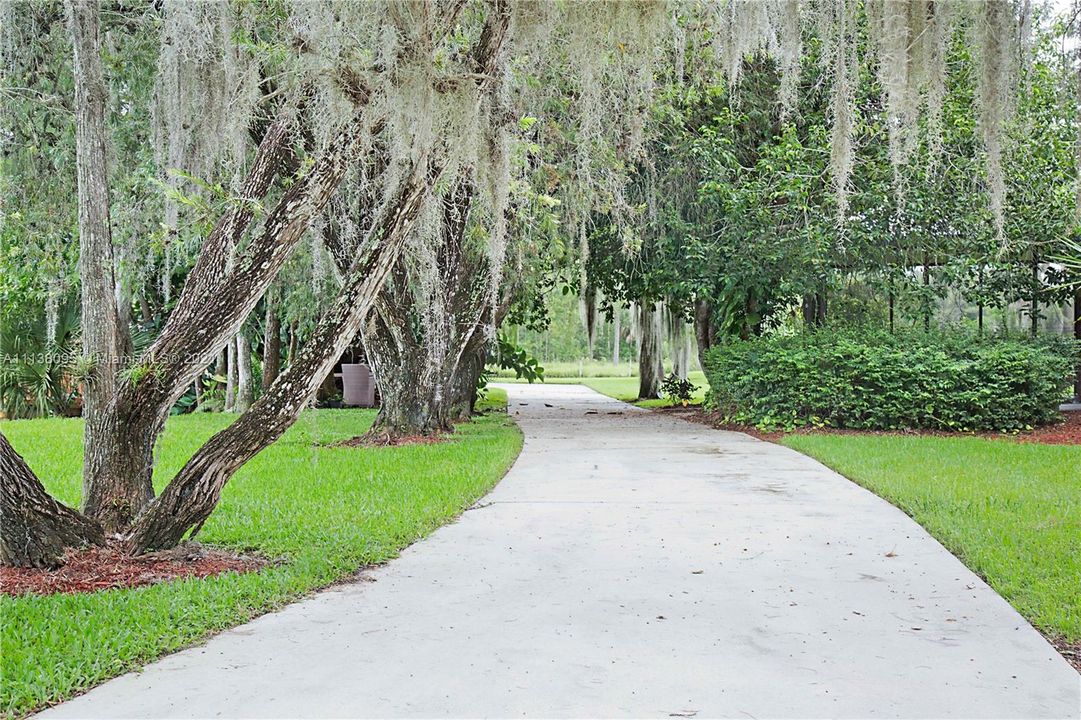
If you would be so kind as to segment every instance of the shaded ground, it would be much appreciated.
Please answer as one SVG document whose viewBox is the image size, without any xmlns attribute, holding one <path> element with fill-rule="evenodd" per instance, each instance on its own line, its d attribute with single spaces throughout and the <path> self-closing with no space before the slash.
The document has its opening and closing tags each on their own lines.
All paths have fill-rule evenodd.
<svg viewBox="0 0 1081 720">
<path fill-rule="evenodd" d="M 117 542 L 104 547 L 70 551 L 65 557 L 65 564 L 57 569 L 15 568 L 0 566 L 0 592 L 12 596 L 28 594 L 81 593 L 118 588 L 129 588 L 159 583 L 182 578 L 207 578 L 230 572 L 244 573 L 260 569 L 269 563 L 264 559 L 247 555 L 242 555 L 190 543 L 172 550 L 133 557 L 125 554 Z"/>
</svg>

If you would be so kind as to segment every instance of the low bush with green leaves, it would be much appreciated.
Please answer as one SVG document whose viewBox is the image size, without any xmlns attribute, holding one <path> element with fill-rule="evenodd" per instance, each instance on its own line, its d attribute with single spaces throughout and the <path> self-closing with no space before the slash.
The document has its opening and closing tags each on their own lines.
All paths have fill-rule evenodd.
<svg viewBox="0 0 1081 720">
<path fill-rule="evenodd" d="M 661 388 L 663 395 L 670 400 L 673 404 L 679 403 L 686 407 L 691 401 L 697 387 L 687 379 L 681 378 L 675 373 L 670 373 L 662 381 Z"/>
<path fill-rule="evenodd" d="M 792 429 L 803 425 L 876 430 L 930 429 L 960 431 L 994 430 L 1015 431 L 1057 420 L 1059 404 L 1067 399 L 1078 355 L 1077 343 L 1066 338 L 981 337 L 959 331 L 888 333 L 880 330 L 826 330 L 729 342 L 708 352 L 704 364 L 711 388 L 706 404 L 730 421 L 768 428 Z"/>
</svg>

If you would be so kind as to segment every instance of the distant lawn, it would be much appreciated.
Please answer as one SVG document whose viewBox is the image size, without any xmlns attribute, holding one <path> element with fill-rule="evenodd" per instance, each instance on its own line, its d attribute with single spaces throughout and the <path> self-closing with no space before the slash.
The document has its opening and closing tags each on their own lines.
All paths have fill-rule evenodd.
<svg viewBox="0 0 1081 720">
<path fill-rule="evenodd" d="M 0 710 L 12 716 L 70 697 L 94 685 L 286 603 L 368 565 L 392 559 L 403 548 L 453 518 L 492 488 L 519 454 L 522 435 L 503 413 L 494 413 L 457 427 L 453 439 L 445 443 L 375 449 L 331 448 L 316 446 L 364 433 L 374 418 L 374 410 L 322 410 L 307 412 L 285 436 L 246 465 L 227 486 L 221 504 L 197 538 L 204 543 L 256 551 L 284 562 L 248 576 L 231 574 L 204 580 L 181 580 L 141 588 L 75 595 L 0 597 Z M 68 504 L 79 504 L 82 421 L 69 419 L 4 421 L 0 428 L 53 492 Z M 170 418 L 159 454 L 155 479 L 159 488 L 208 437 L 231 422 L 235 415 L 195 414 Z M 505 404 L 505 393 L 493 389 L 488 402 Z"/>
<path fill-rule="evenodd" d="M 583 384 L 605 395 L 644 407 L 656 407 L 667 406 L 673 404 L 667 399 L 637 401 L 639 385 L 638 376 L 620 377 L 566 377 L 550 376 L 546 371 L 545 384 Z M 702 371 L 690 371 L 687 378 L 697 387 L 692 399 L 692 404 L 702 404 L 708 384 Z M 511 378 L 493 378 L 493 382 L 521 382 Z"/>
<path fill-rule="evenodd" d="M 785 445 L 811 456 L 900 507 L 984 579 L 1033 624 L 1050 634 L 1062 635 L 1070 642 L 1081 642 L 1081 446 L 1031 444 L 981 438 L 874 435 L 791 434 L 780 440 Z"/>
</svg>

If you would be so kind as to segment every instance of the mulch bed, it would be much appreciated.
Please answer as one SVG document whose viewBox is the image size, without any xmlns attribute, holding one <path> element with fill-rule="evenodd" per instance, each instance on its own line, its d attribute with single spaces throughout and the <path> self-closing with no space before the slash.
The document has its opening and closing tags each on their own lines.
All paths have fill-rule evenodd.
<svg viewBox="0 0 1081 720">
<path fill-rule="evenodd" d="M 1081 642 L 1070 642 L 1060 637 L 1050 636 L 1045 635 L 1048 640 L 1065 659 L 1081 674 Z"/>
<path fill-rule="evenodd" d="M 230 572 L 252 572 L 265 567 L 269 562 L 262 558 L 238 554 L 202 546 L 197 543 L 187 543 L 175 549 L 133 557 L 125 554 L 120 543 L 111 542 L 105 546 L 69 551 L 62 566 L 54 570 L 0 567 L 0 593 L 13 596 L 31 593 L 40 595 L 91 592 L 108 589 L 138 587 L 186 577 L 207 578 Z"/>
<path fill-rule="evenodd" d="M 832 428 L 802 428 L 792 431 L 793 434 L 837 434 L 926 436 L 949 437 L 979 437 L 1028 443 L 1081 445 L 1081 411 L 1063 412 L 1063 422 L 1040 427 L 1030 431 L 1013 434 L 990 432 L 968 433 L 957 433 L 929 430 L 895 431 L 874 431 Z M 661 407 L 653 410 L 699 424 L 722 430 L 742 432 L 762 440 L 775 442 L 789 434 L 783 431 L 764 431 L 752 426 L 722 422 L 715 414 L 696 407 Z"/>
</svg>

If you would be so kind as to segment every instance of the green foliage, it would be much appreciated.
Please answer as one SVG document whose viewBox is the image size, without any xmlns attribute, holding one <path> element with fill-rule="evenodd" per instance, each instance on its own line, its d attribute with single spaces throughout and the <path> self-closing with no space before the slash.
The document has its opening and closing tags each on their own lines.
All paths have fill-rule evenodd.
<svg viewBox="0 0 1081 720">
<path fill-rule="evenodd" d="M 691 401 L 697 388 L 694 384 L 687 379 L 681 378 L 674 373 L 670 373 L 662 380 L 661 387 L 662 394 L 674 403 L 679 402 L 682 406 L 687 406 Z"/>
<path fill-rule="evenodd" d="M 76 303 L 72 301 L 58 309 L 53 341 L 49 341 L 47 321 L 41 308 L 16 308 L 14 312 L 6 308 L 0 315 L 0 411 L 10 418 L 29 418 L 50 415 L 65 415 L 73 413 L 78 397 L 75 369 L 79 345 L 79 315 Z"/>
<path fill-rule="evenodd" d="M 1014 431 L 1056 420 L 1058 404 L 1067 398 L 1077 352 L 1074 342 L 1064 339 L 983 338 L 960 332 L 890 334 L 874 330 L 824 331 L 729 342 L 710 351 L 704 361 L 711 388 L 707 404 L 732 421 L 785 430 L 806 425 L 864 429 L 893 430 L 920 428 L 960 431 L 987 430 Z"/>
<path fill-rule="evenodd" d="M 987 582 L 1038 628 L 1071 641 L 1081 641 L 1081 556 L 1077 546 L 1081 531 L 1081 505 L 1078 501 L 1078 469 L 1081 465 L 1081 447 L 1011 442 L 1003 439 L 924 437 L 889 435 L 790 434 L 781 443 L 812 456 L 903 509 Z"/>
<path fill-rule="evenodd" d="M 544 382 L 544 369 L 539 363 L 537 359 L 531 355 L 523 348 L 513 343 L 506 335 L 500 334 L 495 344 L 493 362 L 500 369 L 513 371 L 516 378 L 523 379 L 530 383 L 537 381 Z"/>
<path fill-rule="evenodd" d="M 470 423 L 457 425 L 452 439 L 445 443 L 373 449 L 329 446 L 364 432 L 373 420 L 375 410 L 321 410 L 307 412 L 283 437 L 242 468 L 223 493 L 222 502 L 199 535 L 200 542 L 258 553 L 281 561 L 255 574 L 228 574 L 205 580 L 179 580 L 141 588 L 70 595 L 0 597 L 0 712 L 16 716 L 72 696 L 104 680 L 139 667 L 165 653 L 198 643 L 213 633 L 244 622 L 354 573 L 358 567 L 383 562 L 458 514 L 489 490 L 506 471 L 521 448 L 521 435 L 503 413 L 489 413 Z M 82 422 L 73 418 L 7 422 L 2 430 L 59 499 L 75 506 L 80 500 Z M 155 469 L 155 484 L 159 489 L 208 438 L 237 418 L 233 415 L 195 413 L 168 419 Z M 489 403 L 505 404 L 506 395 L 493 389 Z"/>
</svg>

